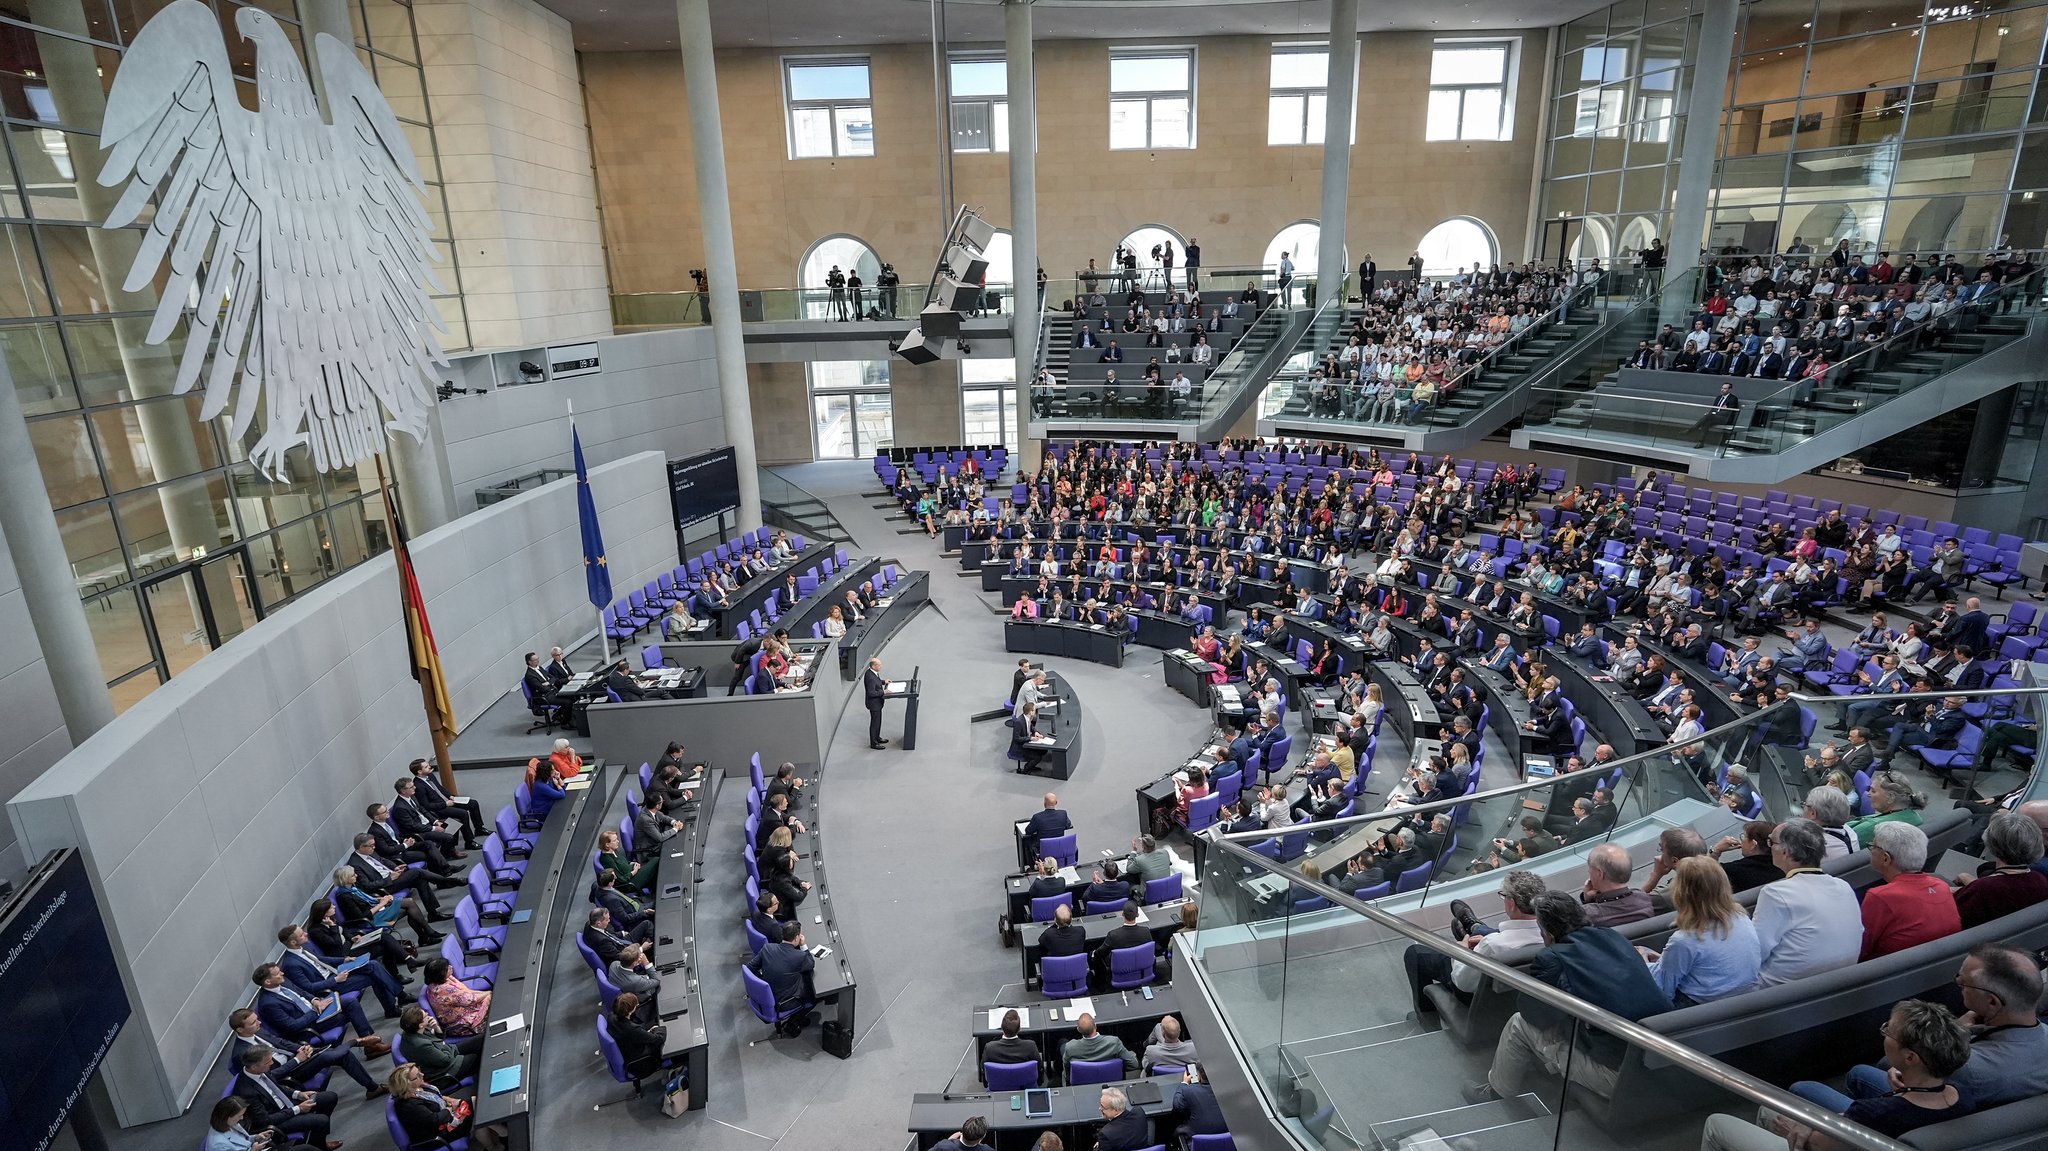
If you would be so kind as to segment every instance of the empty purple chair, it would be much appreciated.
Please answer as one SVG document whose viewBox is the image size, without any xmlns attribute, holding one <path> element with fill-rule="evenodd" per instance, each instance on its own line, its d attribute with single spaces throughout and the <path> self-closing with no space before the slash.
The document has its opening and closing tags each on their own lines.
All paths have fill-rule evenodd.
<svg viewBox="0 0 2048 1151">
<path fill-rule="evenodd" d="M 983 1075 L 986 1086 L 991 1090 L 1014 1090 L 1038 1087 L 1040 1079 L 1040 1065 L 1035 1061 L 1012 1063 L 983 1063 Z"/>
<path fill-rule="evenodd" d="M 1114 1082 L 1123 1079 L 1124 1067 L 1121 1057 L 1102 1060 L 1075 1060 L 1068 1065 L 1068 1081 L 1070 1085 L 1077 1086 L 1090 1084 Z"/>
<path fill-rule="evenodd" d="M 1113 950 L 1110 954 L 1110 984 L 1113 989 L 1125 990 L 1150 984 L 1155 976 L 1155 949 L 1151 943 Z"/>
<path fill-rule="evenodd" d="M 1088 956 L 1084 954 L 1043 957 L 1039 969 L 1042 993 L 1049 997 L 1086 995 L 1088 979 Z"/>
</svg>

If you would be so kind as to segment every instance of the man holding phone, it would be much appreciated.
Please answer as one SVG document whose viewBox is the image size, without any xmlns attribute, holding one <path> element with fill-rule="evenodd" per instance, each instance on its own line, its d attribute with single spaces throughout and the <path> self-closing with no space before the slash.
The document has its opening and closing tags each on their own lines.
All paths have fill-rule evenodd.
<svg viewBox="0 0 2048 1151">
<path fill-rule="evenodd" d="M 1227 1125 L 1211 1088 L 1207 1083 L 1202 1064 L 1198 1062 L 1184 1068 L 1182 1082 L 1176 1087 L 1172 1103 L 1171 1115 L 1175 1122 L 1176 1137 L 1184 1142 L 1195 1135 L 1227 1133 Z"/>
</svg>

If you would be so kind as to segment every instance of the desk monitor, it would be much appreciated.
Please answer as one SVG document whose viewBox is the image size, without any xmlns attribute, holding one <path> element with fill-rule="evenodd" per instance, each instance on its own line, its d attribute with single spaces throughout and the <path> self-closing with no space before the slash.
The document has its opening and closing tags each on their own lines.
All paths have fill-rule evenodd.
<svg viewBox="0 0 2048 1151">
<path fill-rule="evenodd" d="M 1040 1118 L 1052 1116 L 1052 1094 L 1050 1089 L 1034 1088 L 1024 1092 L 1024 1113 L 1027 1118 Z"/>
</svg>

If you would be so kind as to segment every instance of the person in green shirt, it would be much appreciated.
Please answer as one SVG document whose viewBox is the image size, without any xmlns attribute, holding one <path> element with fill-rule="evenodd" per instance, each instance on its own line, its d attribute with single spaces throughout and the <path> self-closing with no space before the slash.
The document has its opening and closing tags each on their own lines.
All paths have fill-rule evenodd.
<svg viewBox="0 0 2048 1151">
<path fill-rule="evenodd" d="M 655 887 L 660 859 L 658 854 L 642 862 L 634 863 L 625 852 L 619 832 L 608 829 L 600 834 L 598 843 L 599 853 L 598 862 L 601 869 L 610 869 L 617 877 L 617 886 L 624 890 L 651 894 Z"/>
<path fill-rule="evenodd" d="M 1876 827 L 1886 822 L 1901 821 L 1917 826 L 1922 824 L 1921 810 L 1928 802 L 1927 796 L 1914 791 L 1904 778 L 1892 773 L 1882 773 L 1870 783 L 1869 794 L 1874 814 L 1847 823 L 1847 827 L 1856 834 L 1860 843 L 1868 845 Z"/>
</svg>

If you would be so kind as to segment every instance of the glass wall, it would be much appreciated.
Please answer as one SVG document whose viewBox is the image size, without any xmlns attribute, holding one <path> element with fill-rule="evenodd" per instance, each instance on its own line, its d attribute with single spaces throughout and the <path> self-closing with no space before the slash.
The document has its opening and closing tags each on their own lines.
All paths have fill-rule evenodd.
<svg viewBox="0 0 2048 1151">
<path fill-rule="evenodd" d="M 814 459 L 862 458 L 893 445 L 893 413 L 888 360 L 871 361 L 819 361 L 806 364 L 810 387 L 814 433 Z"/>
<path fill-rule="evenodd" d="M 1710 245 L 1725 254 L 1846 250 L 1855 254 L 1981 252 L 2007 242 L 2025 249 L 2048 241 L 2043 193 L 2048 187 L 2048 113 L 2036 98 L 2048 6 L 2026 3 L 1925 6 L 1893 2 L 1850 6 L 1830 0 L 1764 0 L 1745 9 L 1720 145 Z"/>
<path fill-rule="evenodd" d="M 1548 156 L 1537 255 L 1542 262 L 1602 260 L 1625 262 L 1667 227 L 1695 58 L 1699 5 L 1685 0 L 1637 0 L 1592 13 L 1563 27 L 1552 43 L 1557 54 L 1549 115 Z"/>
<path fill-rule="evenodd" d="M 172 392 L 187 330 L 182 320 L 160 344 L 146 341 L 163 278 L 131 292 L 123 284 L 151 216 L 146 209 L 136 229 L 99 229 L 122 190 L 97 183 L 102 156 L 97 135 L 124 50 L 163 3 L 107 4 L 97 0 L 35 0 L 0 5 L 5 82 L 0 84 L 0 345 L 25 415 L 107 680 L 122 708 L 290 598 L 389 547 L 381 497 L 354 471 L 317 477 L 301 448 L 288 457 L 290 478 L 274 483 L 256 474 L 247 454 L 265 426 L 260 411 L 243 437 L 229 435 L 232 411 L 202 422 L 198 389 L 181 397 Z M 451 349 L 469 345 L 411 8 L 397 0 L 348 0 L 358 59 L 372 72 L 405 127 L 429 185 L 427 207 L 447 295 L 439 299 Z M 236 2 L 213 2 L 244 106 L 255 104 L 255 49 L 235 28 Z M 306 39 L 293 0 L 262 2 L 303 56 Z"/>
</svg>

